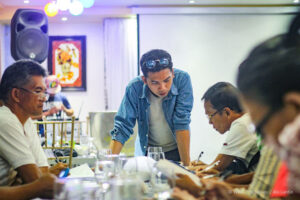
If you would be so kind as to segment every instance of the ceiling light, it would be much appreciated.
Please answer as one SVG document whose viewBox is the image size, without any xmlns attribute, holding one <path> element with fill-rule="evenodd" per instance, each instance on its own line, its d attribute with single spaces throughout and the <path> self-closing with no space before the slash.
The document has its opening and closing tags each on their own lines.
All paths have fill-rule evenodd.
<svg viewBox="0 0 300 200">
<path fill-rule="evenodd" d="M 194 0 L 190 0 L 190 1 L 188 2 L 192 4 L 196 2 Z"/>
<path fill-rule="evenodd" d="M 64 11 L 68 10 L 70 6 L 71 2 L 71 0 L 57 0 L 57 3 L 59 10 Z"/>
<path fill-rule="evenodd" d="M 66 17 L 62 17 L 61 20 L 63 21 L 67 21 L 69 19 Z"/>
<path fill-rule="evenodd" d="M 294 0 L 294 3 L 299 3 L 299 0 Z"/>
<path fill-rule="evenodd" d="M 92 7 L 95 1 L 96 0 L 80 0 L 80 1 L 82 4 L 84 8 L 88 8 Z"/>
<path fill-rule="evenodd" d="M 46 5 L 44 9 L 47 15 L 47 16 L 51 17 L 55 17 L 53 16 L 57 15 L 58 11 L 58 8 L 56 3 L 55 2 L 51 2 L 47 4 Z"/>
<path fill-rule="evenodd" d="M 28 0 L 24 0 L 25 5 L 26 4 L 29 4 L 31 2 Z"/>
<path fill-rule="evenodd" d="M 82 3 L 79 1 L 75 1 L 73 0 L 73 1 L 70 6 L 69 10 L 71 14 L 77 16 L 77 15 L 81 15 L 84 9 Z"/>
</svg>

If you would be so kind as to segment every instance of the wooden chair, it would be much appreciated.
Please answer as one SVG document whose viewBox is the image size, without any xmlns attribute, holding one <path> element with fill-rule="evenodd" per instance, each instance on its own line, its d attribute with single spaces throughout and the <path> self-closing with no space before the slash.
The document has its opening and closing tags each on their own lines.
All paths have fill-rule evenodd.
<svg viewBox="0 0 300 200">
<path fill-rule="evenodd" d="M 55 161 L 67 160 L 70 168 L 72 167 L 72 159 L 74 144 L 74 126 L 75 116 L 74 118 L 73 116 L 71 121 L 36 121 L 35 123 L 37 127 L 37 131 L 39 135 L 41 127 L 43 127 L 43 130 L 45 138 L 45 144 L 42 149 L 48 149 L 52 150 L 52 151 L 56 149 L 59 150 L 69 149 L 70 151 L 70 155 L 68 156 L 60 156 L 48 157 L 49 160 L 57 160 Z M 67 135 L 67 128 L 68 124 L 71 124 L 71 133 Z M 70 138 L 68 138 L 68 135 L 70 135 Z"/>
</svg>

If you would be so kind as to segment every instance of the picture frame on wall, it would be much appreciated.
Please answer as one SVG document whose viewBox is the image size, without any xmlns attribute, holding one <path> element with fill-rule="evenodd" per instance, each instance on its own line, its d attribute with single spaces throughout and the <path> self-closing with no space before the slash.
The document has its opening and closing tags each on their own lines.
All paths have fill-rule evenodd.
<svg viewBox="0 0 300 200">
<path fill-rule="evenodd" d="M 86 36 L 49 36 L 49 41 L 48 64 L 48 71 L 50 75 L 55 75 L 60 81 L 61 86 L 63 91 L 86 91 Z"/>
</svg>

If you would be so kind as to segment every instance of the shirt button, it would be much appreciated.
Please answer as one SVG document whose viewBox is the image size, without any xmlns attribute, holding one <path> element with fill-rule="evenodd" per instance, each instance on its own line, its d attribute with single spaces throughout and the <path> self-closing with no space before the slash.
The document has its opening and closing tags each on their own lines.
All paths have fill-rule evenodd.
<svg viewBox="0 0 300 200">
<path fill-rule="evenodd" d="M 146 149 L 146 146 L 144 146 L 144 149 Z"/>
</svg>

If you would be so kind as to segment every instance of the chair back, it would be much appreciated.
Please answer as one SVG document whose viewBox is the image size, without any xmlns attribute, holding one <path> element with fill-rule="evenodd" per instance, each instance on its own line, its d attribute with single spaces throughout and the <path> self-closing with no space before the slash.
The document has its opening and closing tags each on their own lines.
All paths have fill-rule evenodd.
<svg viewBox="0 0 300 200">
<path fill-rule="evenodd" d="M 72 166 L 72 159 L 74 144 L 74 126 L 75 116 L 74 118 L 73 116 L 71 121 L 36 121 L 35 123 L 37 127 L 37 131 L 39 135 L 39 133 L 43 133 L 45 138 L 45 143 L 43 146 L 43 150 L 44 148 L 46 152 L 49 152 L 45 154 L 50 154 L 52 155 L 48 155 L 48 160 L 54 160 L 58 161 L 67 160 L 70 169 Z M 59 151 L 59 150 L 63 152 L 68 151 L 69 151 L 69 155 L 67 156 L 64 155 L 60 156 L 54 153 L 52 154 L 53 151 Z M 48 151 L 51 150 L 50 152 Z"/>
</svg>

